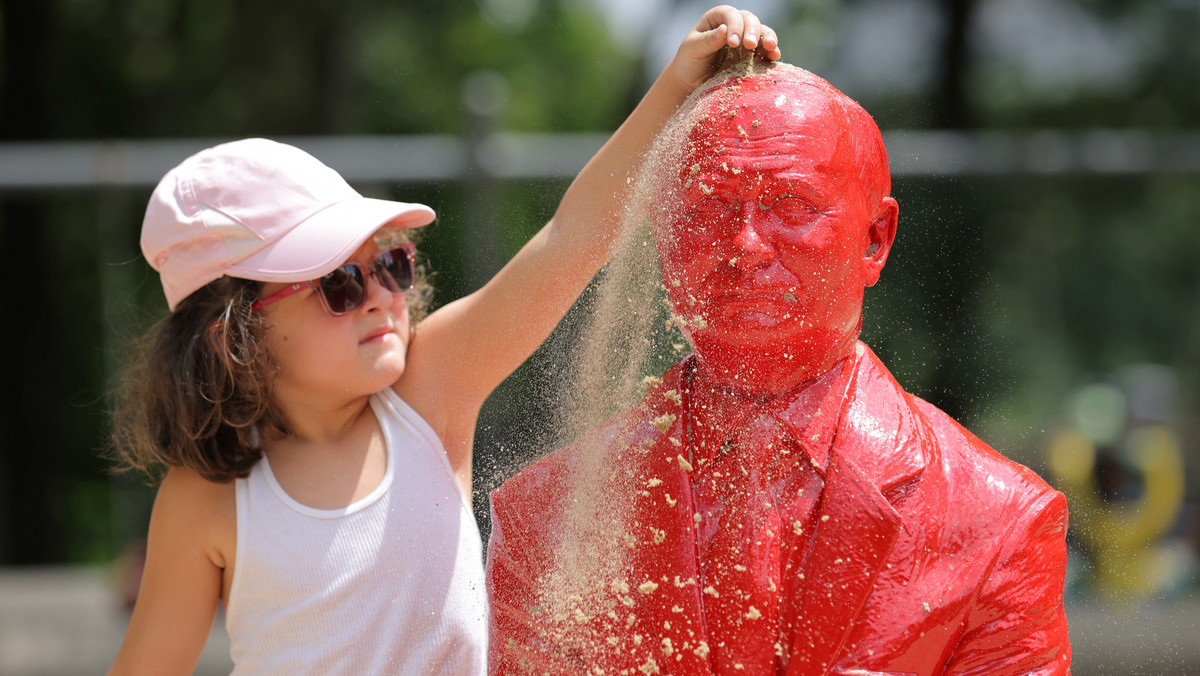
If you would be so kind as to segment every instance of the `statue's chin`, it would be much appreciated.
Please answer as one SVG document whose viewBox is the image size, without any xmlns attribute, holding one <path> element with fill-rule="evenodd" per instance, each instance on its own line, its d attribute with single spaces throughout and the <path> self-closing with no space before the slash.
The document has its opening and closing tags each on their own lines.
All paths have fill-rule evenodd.
<svg viewBox="0 0 1200 676">
<path fill-rule="evenodd" d="M 745 396 L 760 399 L 780 395 L 819 378 L 852 353 L 856 335 L 824 336 L 809 335 L 806 340 L 796 341 L 790 344 L 758 345 L 712 339 L 701 331 L 689 338 L 707 378 L 717 385 Z"/>
</svg>

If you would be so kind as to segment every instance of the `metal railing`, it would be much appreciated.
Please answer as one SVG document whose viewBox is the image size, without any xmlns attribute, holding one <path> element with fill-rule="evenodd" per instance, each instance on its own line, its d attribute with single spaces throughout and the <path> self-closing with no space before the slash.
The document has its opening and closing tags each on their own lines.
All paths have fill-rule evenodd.
<svg viewBox="0 0 1200 676">
<path fill-rule="evenodd" d="M 893 131 L 884 133 L 894 177 L 1044 175 L 1132 175 L 1158 172 L 1200 173 L 1200 132 L 1155 133 L 1138 130 L 1095 129 L 1076 131 L 1033 131 L 1025 132 Z M 384 182 L 407 183 L 468 179 L 480 173 L 498 179 L 572 178 L 608 137 L 606 133 L 494 133 L 476 138 L 441 135 L 321 136 L 288 137 L 277 139 L 305 149 L 341 173 L 350 182 Z M 227 139 L 194 138 L 190 139 L 19 142 L 0 143 L 0 190 L 48 190 L 154 186 L 164 173 L 190 154 Z"/>
</svg>

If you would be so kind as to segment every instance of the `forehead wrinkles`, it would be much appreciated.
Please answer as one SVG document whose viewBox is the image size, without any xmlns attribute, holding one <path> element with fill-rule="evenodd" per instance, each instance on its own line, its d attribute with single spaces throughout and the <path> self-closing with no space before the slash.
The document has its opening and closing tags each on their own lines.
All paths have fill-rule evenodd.
<svg viewBox="0 0 1200 676">
<path fill-rule="evenodd" d="M 691 172 L 700 171 L 737 172 L 745 171 L 756 172 L 778 171 L 793 168 L 803 170 L 822 167 L 834 148 L 831 140 L 792 131 L 781 132 L 756 138 L 728 141 L 726 137 L 719 137 L 716 142 L 691 147 L 685 157 L 684 165 Z"/>
<path fill-rule="evenodd" d="M 726 106 L 698 119 L 690 131 L 680 167 L 681 175 L 694 174 L 697 170 L 776 171 L 793 167 L 800 171 L 822 168 L 837 163 L 844 150 L 845 126 L 825 98 L 799 99 L 786 91 L 774 92 L 757 92 L 746 101 L 733 106 Z"/>
<path fill-rule="evenodd" d="M 815 75 L 784 64 L 758 74 L 717 78 L 694 93 L 675 117 L 660 131 L 639 173 L 639 206 L 656 226 L 677 212 L 679 191 L 700 168 L 697 163 L 713 158 L 720 170 L 723 155 L 738 147 L 734 141 L 751 142 L 745 155 L 756 154 L 764 158 L 776 154 L 780 147 L 771 148 L 771 139 L 793 142 L 799 150 L 811 149 L 814 136 L 826 143 L 835 142 L 828 130 L 817 134 L 804 132 L 804 120 L 824 119 L 838 107 L 835 98 L 841 94 Z M 832 136 L 842 136 L 842 128 Z"/>
</svg>

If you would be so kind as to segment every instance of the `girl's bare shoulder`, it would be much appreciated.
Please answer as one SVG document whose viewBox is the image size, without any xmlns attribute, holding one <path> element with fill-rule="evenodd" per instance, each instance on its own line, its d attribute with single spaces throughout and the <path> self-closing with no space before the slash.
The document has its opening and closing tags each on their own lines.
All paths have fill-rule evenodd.
<svg viewBox="0 0 1200 676">
<path fill-rule="evenodd" d="M 159 500 L 163 499 L 165 493 L 169 499 L 189 502 L 206 503 L 211 504 L 234 499 L 235 481 L 221 482 L 209 480 L 193 469 L 181 466 L 173 466 L 166 472 L 159 489 Z"/>
<path fill-rule="evenodd" d="M 202 541 L 217 565 L 225 565 L 223 559 L 232 555 L 236 540 L 236 490 L 234 481 L 216 482 L 208 480 L 194 470 L 183 467 L 171 467 L 162 480 L 155 502 L 153 519 L 168 523 L 171 530 L 190 534 L 192 539 Z"/>
</svg>

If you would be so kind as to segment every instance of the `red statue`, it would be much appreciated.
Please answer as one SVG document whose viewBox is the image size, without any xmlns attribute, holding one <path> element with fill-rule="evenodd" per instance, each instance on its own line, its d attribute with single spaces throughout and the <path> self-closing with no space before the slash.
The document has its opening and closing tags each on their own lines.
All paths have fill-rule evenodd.
<svg viewBox="0 0 1200 676">
<path fill-rule="evenodd" d="M 530 465 L 495 492 L 488 569 L 492 606 L 491 663 L 492 673 L 833 674 L 1068 674 L 1070 654 L 1062 596 L 1066 557 L 1066 501 L 1033 472 L 1001 456 L 934 406 L 904 392 L 870 348 L 858 341 L 864 289 L 877 281 L 895 235 L 898 212 L 880 131 L 864 109 L 812 73 L 780 64 L 727 73 L 697 92 L 675 120 L 674 154 L 646 168 L 665 180 L 652 216 L 670 306 L 695 353 L 672 367 L 635 407 L 580 441 Z"/>
</svg>

